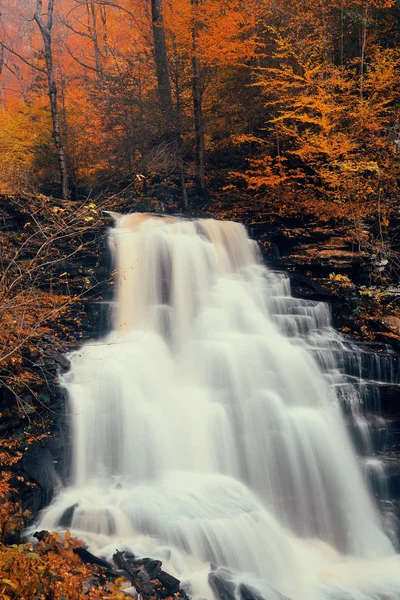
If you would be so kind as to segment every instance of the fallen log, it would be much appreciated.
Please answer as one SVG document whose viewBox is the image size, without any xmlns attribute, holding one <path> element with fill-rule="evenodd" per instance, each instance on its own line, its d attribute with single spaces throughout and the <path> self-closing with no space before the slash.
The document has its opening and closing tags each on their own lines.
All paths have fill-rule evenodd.
<svg viewBox="0 0 400 600">
<path fill-rule="evenodd" d="M 118 549 L 113 556 L 113 560 L 118 569 L 123 572 L 130 581 L 140 595 L 142 600 L 159 600 L 169 598 L 181 598 L 185 600 L 189 600 L 188 596 L 180 587 L 180 581 L 174 577 L 168 574 L 161 569 L 162 565 L 161 561 L 146 558 L 142 559 L 136 559 L 132 554 L 125 552 L 119 552 Z"/>
</svg>

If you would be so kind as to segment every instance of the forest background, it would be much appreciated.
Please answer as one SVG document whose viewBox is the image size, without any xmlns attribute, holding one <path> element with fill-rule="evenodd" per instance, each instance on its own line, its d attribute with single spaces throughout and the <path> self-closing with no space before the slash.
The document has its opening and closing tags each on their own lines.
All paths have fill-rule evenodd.
<svg viewBox="0 0 400 600">
<path fill-rule="evenodd" d="M 400 152 L 399 73 L 400 2 L 393 0 L 302 0 L 294 4 L 286 0 L 168 0 L 19 0 L 2 0 L 0 19 L 0 187 L 3 192 L 39 192 L 75 199 L 92 194 L 130 190 L 132 197 L 153 198 L 178 208 L 196 207 L 222 193 L 235 205 L 248 192 L 275 212 L 312 214 L 319 218 L 345 218 L 359 228 L 359 218 L 379 218 L 379 227 L 386 228 L 392 215 L 398 215 L 398 185 Z"/>
</svg>

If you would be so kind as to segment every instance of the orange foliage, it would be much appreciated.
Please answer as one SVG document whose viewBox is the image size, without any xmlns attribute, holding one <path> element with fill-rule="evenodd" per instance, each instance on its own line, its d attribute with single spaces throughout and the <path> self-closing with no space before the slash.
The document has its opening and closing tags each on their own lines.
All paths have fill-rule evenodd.
<svg viewBox="0 0 400 600">
<path fill-rule="evenodd" d="M 63 539 L 56 533 L 52 534 L 46 533 L 39 543 L 34 548 L 32 543 L 15 543 L 7 545 L 10 539 L 19 542 L 29 513 L 23 510 L 18 500 L 18 495 L 13 486 L 13 481 L 22 480 L 21 476 L 13 474 L 13 470 L 22 456 L 18 443 L 14 440 L 0 440 L 0 600 L 46 600 L 50 598 L 57 600 L 78 600 L 83 597 L 95 600 L 121 600 L 127 596 L 120 590 L 120 583 L 127 582 L 122 578 L 111 584 L 105 581 L 101 569 L 83 564 L 74 550 L 83 544 L 78 540 L 72 538 L 67 530 Z"/>
<path fill-rule="evenodd" d="M 19 537 L 24 527 L 25 519 L 29 514 L 22 509 L 21 505 L 13 497 L 15 490 L 12 484 L 13 475 L 10 469 L 21 459 L 22 455 L 15 441 L 7 440 L 0 440 L 0 463 L 1 467 L 0 474 L 0 546 L 11 535 Z"/>
<path fill-rule="evenodd" d="M 279 186 L 287 210 L 287 202 L 293 203 L 293 195 L 306 200 L 305 208 L 313 215 L 323 214 L 326 202 L 331 203 L 330 215 L 334 218 L 339 216 L 353 221 L 370 217 L 379 218 L 381 226 L 386 227 L 391 213 L 396 212 L 399 174 L 398 149 L 395 132 L 399 117 L 396 100 L 400 89 L 400 54 L 396 48 L 384 48 L 371 40 L 368 52 L 368 63 L 361 75 L 352 59 L 336 66 L 327 52 L 332 42 L 319 36 L 327 14 L 321 16 L 321 21 L 311 25 L 310 39 L 292 34 L 295 22 L 305 25 L 304 16 L 295 12 L 290 22 L 267 28 L 271 43 L 271 61 L 256 71 L 255 85 L 261 92 L 267 116 L 267 134 L 257 139 L 252 136 L 239 140 L 239 145 L 249 139 L 258 150 L 249 162 L 251 168 L 245 175 L 235 174 L 244 177 L 251 189 L 263 191 L 268 187 Z"/>
<path fill-rule="evenodd" d="M 98 580 L 93 577 L 95 569 L 90 568 L 82 563 L 73 550 L 81 545 L 79 541 L 71 538 L 67 531 L 63 540 L 58 534 L 46 534 L 36 547 L 31 543 L 7 546 L 0 545 L 0 600 L 45 600 L 49 598 L 56 600 L 79 600 L 84 597 L 90 600 L 121 600 L 127 596 L 118 590 L 118 586 L 112 585 L 100 586 Z"/>
<path fill-rule="evenodd" d="M 45 196 L 26 196 L 7 200 L 8 210 L 0 204 L 0 214 L 6 226 L 0 233 L 2 252 L 0 263 L 0 317 L 2 324 L 0 339 L 0 384 L 14 395 L 18 401 L 22 390 L 34 395 L 32 386 L 41 382 L 39 375 L 43 351 L 39 346 L 43 336 L 50 336 L 52 352 L 57 351 L 58 338 L 62 338 L 64 347 L 72 332 L 59 323 L 62 318 L 66 319 L 70 329 L 75 329 L 77 317 L 71 311 L 82 295 L 98 283 L 89 275 L 85 277 L 81 276 L 71 292 L 68 264 L 83 253 L 85 246 L 83 238 L 87 230 L 95 230 L 94 223 L 101 216 L 94 203 L 85 202 L 78 206 L 69 201 L 60 206 L 54 201 Z M 15 215 L 19 223 L 13 221 Z"/>
<path fill-rule="evenodd" d="M 129 186 L 137 194 L 157 195 L 159 183 L 167 180 L 175 198 L 179 171 L 191 192 L 196 151 L 193 60 L 199 61 L 199 96 L 206 153 L 213 170 L 221 170 L 225 185 L 228 172 L 238 173 L 232 154 L 239 153 L 241 171 L 248 157 L 252 171 L 244 176 L 251 190 L 281 188 L 288 199 L 301 188 L 314 204 L 318 198 L 331 203 L 366 202 L 368 213 L 377 212 L 377 203 L 386 202 L 385 212 L 390 213 L 396 192 L 395 154 L 399 146 L 399 117 L 395 99 L 399 91 L 398 14 L 396 0 L 301 0 L 295 4 L 289 0 L 200 0 L 166 0 L 162 1 L 168 68 L 179 147 L 179 154 L 165 142 L 167 133 L 158 96 L 151 9 L 149 2 L 80 0 L 57 2 L 52 37 L 61 126 L 71 187 L 79 194 L 87 190 Z M 58 182 L 57 161 L 52 139 L 47 84 L 40 32 L 32 19 L 34 2 L 19 4 L 5 0 L 0 21 L 0 105 L 0 190 L 33 190 Z"/>
</svg>

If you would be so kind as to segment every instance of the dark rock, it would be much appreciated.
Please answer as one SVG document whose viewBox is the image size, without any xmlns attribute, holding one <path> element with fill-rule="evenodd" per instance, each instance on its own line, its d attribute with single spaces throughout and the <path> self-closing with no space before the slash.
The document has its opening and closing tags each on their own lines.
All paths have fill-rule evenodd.
<svg viewBox="0 0 400 600">
<path fill-rule="evenodd" d="M 393 500 L 391 501 L 381 501 L 381 507 L 384 527 L 386 532 L 391 540 L 397 553 L 400 553 L 400 500 Z"/>
<path fill-rule="evenodd" d="M 158 560 L 154 560 L 149 558 L 142 559 L 137 559 L 132 563 L 138 566 L 143 566 L 146 570 L 150 578 L 151 579 L 158 578 L 161 571 L 162 562 Z M 178 583 L 178 590 L 179 588 L 179 581 Z"/>
<path fill-rule="evenodd" d="M 244 584 L 240 584 L 238 591 L 240 600 L 288 600 L 288 598 L 284 596 L 277 591 L 271 587 L 268 591 L 267 595 L 263 596 L 257 591 L 250 587 Z"/>
<path fill-rule="evenodd" d="M 392 500 L 400 500 L 400 455 L 395 453 L 390 455 L 384 455 L 377 456 L 383 465 L 388 489 L 389 498 Z"/>
<path fill-rule="evenodd" d="M 40 542 L 46 538 L 49 534 L 49 532 L 45 530 L 41 530 L 34 533 L 33 536 L 35 538 Z"/>
<path fill-rule="evenodd" d="M 76 507 L 78 507 L 78 502 L 65 510 L 60 519 L 58 523 L 58 526 L 63 528 L 67 528 L 71 527 L 74 512 Z"/>
<path fill-rule="evenodd" d="M 295 272 L 291 273 L 288 273 L 290 280 L 292 293 L 294 297 L 304 298 L 308 300 L 328 302 L 332 302 L 332 292 L 322 285 L 318 280 L 308 277 L 302 273 Z"/>
<path fill-rule="evenodd" d="M 62 369 L 66 371 L 70 368 L 70 361 L 63 354 L 56 352 L 52 352 L 47 354 L 48 357 L 55 361 Z"/>
<path fill-rule="evenodd" d="M 273 588 L 268 585 L 268 592 L 266 596 L 261 594 L 261 593 L 250 586 L 243 583 L 236 585 L 233 581 L 233 573 L 227 569 L 223 568 L 219 568 L 215 571 L 211 571 L 209 575 L 209 584 L 219 600 L 234 600 L 238 598 L 241 600 L 289 600 Z"/>
<path fill-rule="evenodd" d="M 210 586 L 212 590 L 215 594 L 218 600 L 236 600 L 235 595 L 235 590 L 236 586 L 231 580 L 232 576 L 231 572 L 227 569 L 222 568 L 218 568 L 217 570 L 209 573 L 208 580 Z"/>
<path fill-rule="evenodd" d="M 392 333 L 396 334 L 400 339 L 400 318 L 397 317 L 392 315 L 389 315 L 381 319 L 381 323 L 386 329 Z"/>
<path fill-rule="evenodd" d="M 380 407 L 383 414 L 392 417 L 393 415 L 400 414 L 400 384 L 382 383 L 379 385 Z"/>
<path fill-rule="evenodd" d="M 169 593 L 168 595 L 173 595 L 178 592 L 179 592 L 180 586 L 180 581 L 174 577 L 164 571 L 160 571 L 157 576 L 157 577 L 162 584 L 167 589 Z"/>
<path fill-rule="evenodd" d="M 241 584 L 238 589 L 240 600 L 264 600 L 264 598 L 257 592 L 251 588 L 246 585 L 242 584 Z"/>
<path fill-rule="evenodd" d="M 106 570 L 111 568 L 110 564 L 94 555 L 86 549 L 82 547 L 77 548 L 73 548 L 73 552 L 80 558 L 83 563 L 94 565 L 98 565 L 104 567 Z"/>
<path fill-rule="evenodd" d="M 347 415 L 345 419 L 348 431 L 358 454 L 362 456 L 366 456 L 372 452 L 375 453 L 384 451 L 390 439 L 390 423 L 372 413 L 366 413 L 361 427 L 351 414 Z M 366 444 L 365 432 L 363 426 L 368 427 L 368 444 Z"/>
<path fill-rule="evenodd" d="M 60 486 L 60 479 L 56 472 L 51 452 L 45 447 L 37 445 L 32 445 L 25 453 L 22 460 L 22 467 L 24 475 L 28 479 L 37 483 L 41 491 L 41 498 L 38 499 L 39 505 L 37 508 L 38 511 L 51 502 L 55 491 Z"/>
</svg>

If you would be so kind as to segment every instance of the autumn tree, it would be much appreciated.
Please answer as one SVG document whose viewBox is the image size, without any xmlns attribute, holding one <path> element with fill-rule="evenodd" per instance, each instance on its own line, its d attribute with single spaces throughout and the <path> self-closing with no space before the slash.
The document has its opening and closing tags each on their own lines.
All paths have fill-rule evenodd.
<svg viewBox="0 0 400 600">
<path fill-rule="evenodd" d="M 188 208 L 188 202 L 184 169 L 182 157 L 182 140 L 180 126 L 180 107 L 178 102 L 175 109 L 173 103 L 169 70 L 163 11 L 163 4 L 162 0 L 151 0 L 152 25 L 154 44 L 154 52 L 156 71 L 158 86 L 158 93 L 165 129 L 167 142 L 172 145 L 171 149 L 173 154 L 175 153 L 179 168 L 183 203 L 186 209 Z"/>
<path fill-rule="evenodd" d="M 200 24 L 198 12 L 199 12 L 199 4 L 200 0 L 191 0 L 193 11 L 191 32 L 192 30 L 192 42 L 193 46 L 192 53 L 192 84 L 193 96 L 194 118 L 195 140 L 196 177 L 198 188 L 203 196 L 206 192 L 205 167 L 205 150 L 204 129 L 203 106 L 203 87 L 204 87 L 202 75 L 201 61 L 199 51 L 199 33 Z"/>
<path fill-rule="evenodd" d="M 43 4 L 42 0 L 36 0 L 36 9 L 34 18 L 40 30 L 43 41 L 45 64 L 46 62 L 46 72 L 48 84 L 48 92 L 50 103 L 52 122 L 52 129 L 54 141 L 57 151 L 59 166 L 62 191 L 63 198 L 69 198 L 68 173 L 67 164 L 61 132 L 57 85 L 55 77 L 52 43 L 53 16 L 54 10 L 54 0 L 48 0 L 47 7 L 47 12 L 43 14 Z"/>
<path fill-rule="evenodd" d="M 339 206 L 359 176 L 341 173 L 342 167 L 368 146 L 368 162 L 374 161 L 373 146 L 394 136 L 397 120 L 395 115 L 396 57 L 398 6 L 391 0 L 336 0 L 328 4 L 318 0 L 302 0 L 294 6 L 289 0 L 231 0 L 228 4 L 219 0 L 153 0 L 134 3 L 128 0 L 66 0 L 57 7 L 57 18 L 53 19 L 54 5 L 45 8 L 39 3 L 36 13 L 43 28 L 33 27 L 29 6 L 24 4 L 14 11 L 11 0 L 5 0 L 0 29 L 3 68 L 0 75 L 3 130 L 0 148 L 3 188 L 26 189 L 53 185 L 55 159 L 64 164 L 62 181 L 67 179 L 76 196 L 92 189 L 124 189 L 129 185 L 133 195 L 155 197 L 184 206 L 219 188 L 234 184 L 228 173 L 247 170 L 246 158 L 252 159 L 252 188 L 262 181 L 264 186 L 280 184 L 292 198 L 302 184 L 301 193 L 323 197 Z M 394 77 L 385 112 L 371 89 L 373 78 L 387 67 Z M 366 139 L 365 131 L 379 120 L 380 133 Z M 55 151 L 45 135 L 50 123 Z M 333 195 L 335 177 L 342 182 Z M 18 49 L 14 41 L 21 32 Z M 60 143 L 64 159 L 60 160 Z"/>
<path fill-rule="evenodd" d="M 162 0 L 151 0 L 152 22 L 152 26 L 154 42 L 154 51 L 159 98 L 167 128 L 171 127 L 174 113 L 169 72 L 164 22 L 163 11 L 163 5 Z"/>
<path fill-rule="evenodd" d="M 250 162 L 252 168 L 246 177 L 251 188 L 261 190 L 276 187 L 291 202 L 305 196 L 309 197 L 309 207 L 316 214 L 320 211 L 333 216 L 346 216 L 352 220 L 372 215 L 385 214 L 383 222 L 387 224 L 387 215 L 395 209 L 398 174 L 395 143 L 391 132 L 398 119 L 397 99 L 399 90 L 399 54 L 396 49 L 383 47 L 374 39 L 369 40 L 368 64 L 362 69 L 358 68 L 357 54 L 361 58 L 365 49 L 365 41 L 347 57 L 341 56 L 338 29 L 326 26 L 336 22 L 340 14 L 333 6 L 328 14 L 322 8 L 313 22 L 307 12 L 308 4 L 303 4 L 288 22 L 269 25 L 265 43 L 269 51 L 263 65 L 254 70 L 254 84 L 262 93 L 266 118 L 265 134 L 243 137 L 253 144 L 255 152 Z M 359 12 L 361 32 L 364 33 L 363 14 Z M 359 9 L 359 4 L 353 3 L 352 8 Z M 349 53 L 350 44 L 343 44 Z"/>
</svg>

